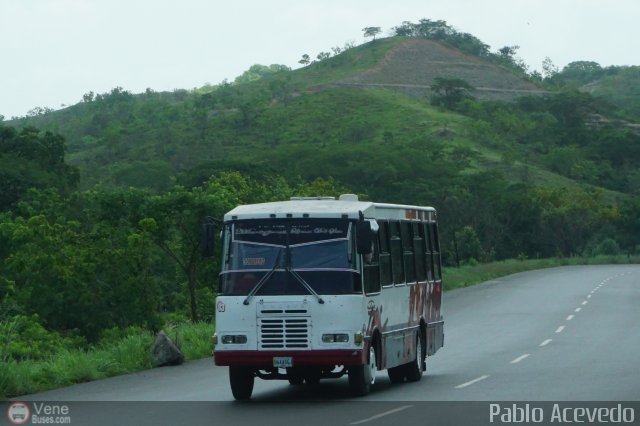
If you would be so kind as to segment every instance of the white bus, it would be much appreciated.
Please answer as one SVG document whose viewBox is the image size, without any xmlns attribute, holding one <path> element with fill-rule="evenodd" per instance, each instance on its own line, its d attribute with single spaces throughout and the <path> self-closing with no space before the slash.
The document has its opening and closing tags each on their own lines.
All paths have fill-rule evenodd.
<svg viewBox="0 0 640 426">
<path fill-rule="evenodd" d="M 419 381 L 426 368 L 426 356 L 434 354 L 443 344 L 444 337 L 441 310 L 442 283 L 436 212 L 434 208 L 359 201 L 356 195 L 344 194 L 337 200 L 331 197 L 293 198 L 288 201 L 239 206 L 224 215 L 222 266 L 219 291 L 216 303 L 215 365 L 229 366 L 230 386 L 235 399 L 246 400 L 251 397 L 255 378 L 288 380 L 291 384 L 316 383 L 323 378 L 338 378 L 347 373 L 349 385 L 355 395 L 367 395 L 376 378 L 376 371 L 387 370 L 391 382 Z"/>
</svg>

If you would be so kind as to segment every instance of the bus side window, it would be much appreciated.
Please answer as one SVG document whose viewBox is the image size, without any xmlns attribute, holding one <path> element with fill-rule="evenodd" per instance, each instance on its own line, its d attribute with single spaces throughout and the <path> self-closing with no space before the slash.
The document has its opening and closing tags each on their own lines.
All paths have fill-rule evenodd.
<svg viewBox="0 0 640 426">
<path fill-rule="evenodd" d="M 401 224 L 401 232 L 403 251 L 403 266 L 404 266 L 406 282 L 413 285 L 416 281 L 416 276 L 414 255 L 413 246 L 412 223 L 408 221 L 403 221 Z"/>
<path fill-rule="evenodd" d="M 433 243 L 433 257 L 435 277 L 436 281 L 441 279 L 441 263 L 439 241 L 437 223 L 435 222 L 430 222 L 429 226 L 430 226 L 432 245 Z"/>
<path fill-rule="evenodd" d="M 403 249 L 400 231 L 400 223 L 397 221 L 389 221 L 390 235 L 390 244 L 392 267 L 393 282 L 397 285 L 404 284 L 405 282 L 405 276 L 403 264 Z"/>
<path fill-rule="evenodd" d="M 379 242 L 377 236 L 374 238 L 373 251 L 370 262 L 363 265 L 364 279 L 364 288 L 366 294 L 379 293 L 381 290 L 380 282 L 379 251 Z"/>
<path fill-rule="evenodd" d="M 427 266 L 427 278 L 430 282 L 434 280 L 434 274 L 433 251 L 433 245 L 431 236 L 432 232 L 428 222 L 425 222 L 422 224 L 425 237 L 426 247 L 427 248 L 425 257 Z"/>
<path fill-rule="evenodd" d="M 378 221 L 379 228 L 378 235 L 378 239 L 380 251 L 379 257 L 380 273 L 380 281 L 382 286 L 389 286 L 393 284 L 392 266 L 390 250 L 389 231 L 389 223 L 385 221 Z"/>
<path fill-rule="evenodd" d="M 415 265 L 417 280 L 420 282 L 424 282 L 427 276 L 425 258 L 426 251 L 425 250 L 424 229 L 419 222 L 412 222 L 413 240 L 413 245 L 415 260 Z"/>
</svg>

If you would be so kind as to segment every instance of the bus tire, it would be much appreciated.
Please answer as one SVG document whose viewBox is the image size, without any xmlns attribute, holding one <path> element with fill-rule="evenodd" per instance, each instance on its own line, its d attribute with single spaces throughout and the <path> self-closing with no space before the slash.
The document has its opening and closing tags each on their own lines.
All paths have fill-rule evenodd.
<svg viewBox="0 0 640 426">
<path fill-rule="evenodd" d="M 376 360 L 376 351 L 375 346 L 373 343 L 369 348 L 369 353 L 367 361 L 367 364 L 350 367 L 348 373 L 349 385 L 353 394 L 356 396 L 363 396 L 369 393 L 375 381 L 375 374 L 377 369 Z"/>
<path fill-rule="evenodd" d="M 254 385 L 255 375 L 252 368 L 241 366 L 229 366 L 229 376 L 232 393 L 235 399 L 241 401 L 245 401 L 250 399 Z"/>
<path fill-rule="evenodd" d="M 292 385 L 302 385 L 304 382 L 304 378 L 300 376 L 291 376 L 287 379 L 291 386 Z"/>
<path fill-rule="evenodd" d="M 308 385 L 314 386 L 319 384 L 322 376 L 322 370 L 318 368 L 309 368 L 304 378 L 305 383 Z"/>
<path fill-rule="evenodd" d="M 421 330 L 418 330 L 416 337 L 416 359 L 412 362 L 405 364 L 405 371 L 406 377 L 409 382 L 415 382 L 419 381 L 422 377 L 424 371 L 425 359 L 425 348 L 424 341 Z"/>
<path fill-rule="evenodd" d="M 394 384 L 403 382 L 405 378 L 405 370 L 404 365 L 400 365 L 402 366 L 393 367 L 388 369 L 387 372 L 391 383 L 395 383 Z"/>
<path fill-rule="evenodd" d="M 300 385 L 304 383 L 304 377 L 300 371 L 292 368 L 287 368 L 287 374 L 288 380 L 291 385 Z"/>
</svg>

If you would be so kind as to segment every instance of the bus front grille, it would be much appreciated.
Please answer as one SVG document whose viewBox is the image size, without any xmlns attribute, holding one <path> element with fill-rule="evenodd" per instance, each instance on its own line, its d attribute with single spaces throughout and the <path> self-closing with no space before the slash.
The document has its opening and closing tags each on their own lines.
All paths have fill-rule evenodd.
<svg viewBox="0 0 640 426">
<path fill-rule="evenodd" d="M 260 320 L 260 349 L 304 349 L 309 347 L 309 320 L 306 318 L 264 318 Z"/>
</svg>

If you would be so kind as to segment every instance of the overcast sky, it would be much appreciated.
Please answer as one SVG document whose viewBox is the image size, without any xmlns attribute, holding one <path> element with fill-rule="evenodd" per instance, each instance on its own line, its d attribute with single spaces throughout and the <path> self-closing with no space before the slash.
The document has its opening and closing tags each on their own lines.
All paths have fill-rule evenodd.
<svg viewBox="0 0 640 426">
<path fill-rule="evenodd" d="M 420 19 L 444 20 L 458 30 L 472 34 L 491 46 L 492 52 L 506 45 L 520 45 L 518 56 L 534 69 L 540 69 L 542 60 L 548 56 L 559 68 L 575 60 L 592 60 L 604 65 L 640 65 L 640 0 L 260 0 L 0 0 L 0 116 L 22 116 L 36 106 L 56 109 L 79 102 L 86 92 L 105 93 L 118 86 L 137 94 L 149 88 L 159 91 L 191 88 L 233 79 L 254 64 L 284 64 L 293 68 L 299 67 L 298 61 L 304 52 L 314 58 L 318 53 L 349 42 L 364 43 L 362 29 L 366 26 L 380 26 L 385 34 L 404 21 L 416 22 Z"/>
</svg>

